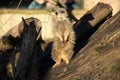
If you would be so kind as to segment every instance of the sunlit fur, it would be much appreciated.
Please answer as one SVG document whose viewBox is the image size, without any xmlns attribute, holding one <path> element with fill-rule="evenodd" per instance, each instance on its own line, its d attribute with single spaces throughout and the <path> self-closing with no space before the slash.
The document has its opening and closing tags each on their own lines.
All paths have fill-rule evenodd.
<svg viewBox="0 0 120 80">
<path fill-rule="evenodd" d="M 53 68 L 57 66 L 61 63 L 62 60 L 65 61 L 66 64 L 69 64 L 71 59 L 74 52 L 73 48 L 75 43 L 75 36 L 74 31 L 72 27 L 72 23 L 68 20 L 64 19 L 60 19 L 62 20 L 58 21 L 58 25 L 56 29 L 56 33 L 53 45 L 52 54 L 52 59 L 56 62 L 53 66 Z"/>
<path fill-rule="evenodd" d="M 68 18 L 68 14 L 66 10 L 67 9 L 61 8 L 55 8 L 55 11 L 53 12 L 51 12 L 51 14 L 49 18 L 48 23 L 47 22 L 46 26 L 42 27 L 41 33 L 43 41 L 45 42 L 49 42 L 54 40 L 55 32 L 56 34 L 56 29 L 58 25 L 58 21 L 60 21 L 62 19 L 70 19 Z"/>
</svg>

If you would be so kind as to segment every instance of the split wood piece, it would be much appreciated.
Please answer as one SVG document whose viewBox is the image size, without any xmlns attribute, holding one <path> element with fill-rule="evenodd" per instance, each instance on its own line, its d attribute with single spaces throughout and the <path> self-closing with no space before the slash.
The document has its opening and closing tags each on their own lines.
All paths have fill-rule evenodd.
<svg viewBox="0 0 120 80">
<path fill-rule="evenodd" d="M 82 39 L 90 34 L 92 34 L 92 31 L 95 31 L 100 25 L 106 21 L 108 17 L 112 16 L 112 10 L 113 10 L 111 6 L 109 4 L 99 3 L 95 6 L 84 15 L 82 15 L 84 16 L 80 18 L 78 22 L 75 23 L 74 28 L 76 33 L 77 39 Z"/>
</svg>

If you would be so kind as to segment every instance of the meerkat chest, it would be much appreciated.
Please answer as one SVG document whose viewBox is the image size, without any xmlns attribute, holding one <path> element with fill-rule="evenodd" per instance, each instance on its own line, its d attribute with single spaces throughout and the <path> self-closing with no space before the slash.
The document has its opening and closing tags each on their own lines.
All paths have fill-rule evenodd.
<svg viewBox="0 0 120 80">
<path fill-rule="evenodd" d="M 51 16 L 48 21 L 49 22 L 45 24 L 47 25 L 42 26 L 41 33 L 43 41 L 53 41 L 53 40 L 55 36 L 56 29 L 57 25 L 56 19 L 52 16 Z"/>
<path fill-rule="evenodd" d="M 56 31 L 56 35 L 58 38 L 62 43 L 66 43 L 71 29 L 70 30 L 70 26 L 64 25 L 64 22 L 63 24 L 59 24 L 57 27 Z"/>
</svg>

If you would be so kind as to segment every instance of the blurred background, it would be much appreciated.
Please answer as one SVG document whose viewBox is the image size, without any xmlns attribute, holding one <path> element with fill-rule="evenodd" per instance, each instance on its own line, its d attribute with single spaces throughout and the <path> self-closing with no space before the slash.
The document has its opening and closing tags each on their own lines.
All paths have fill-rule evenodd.
<svg viewBox="0 0 120 80">
<path fill-rule="evenodd" d="M 20 1 L 21 0 L 0 0 L 0 8 L 13 8 L 13 9 L 17 7 Z M 25 8 L 34 0 L 22 0 L 22 1 L 19 8 Z"/>
<path fill-rule="evenodd" d="M 21 21 L 21 17 L 27 18 L 29 17 L 33 17 L 37 18 L 41 20 L 43 26 L 45 26 L 47 22 L 50 15 L 49 9 L 54 6 L 52 2 L 53 0 L 0 0 L 0 36 L 4 35 L 9 29 L 16 25 Z M 89 10 L 93 7 L 99 2 L 103 2 L 109 4 L 113 7 L 113 15 L 120 10 L 120 0 L 59 0 L 66 8 L 70 9 L 75 16 L 76 17 L 79 19 L 82 16 Z M 55 1 L 57 0 L 54 0 Z"/>
<path fill-rule="evenodd" d="M 19 8 L 22 8 L 22 9 L 27 9 L 29 5 L 35 0 L 0 0 L 0 8 L 11 8 L 13 9 L 16 8 L 20 2 L 20 5 Z M 84 2 L 84 0 L 68 0 L 68 1 L 75 1 L 75 3 L 77 4 L 78 7 L 77 8 L 79 7 L 79 8 L 83 8 L 83 2 Z M 36 0 L 36 1 L 40 1 L 40 0 Z M 52 0 L 48 0 L 48 1 L 52 1 Z M 42 0 L 41 1 L 42 1 Z"/>
<path fill-rule="evenodd" d="M 84 9 L 89 10 L 90 9 L 99 2 L 102 2 L 110 4 L 115 10 L 119 9 L 120 7 L 120 0 L 62 0 L 57 0 L 60 1 L 68 1 L 69 3 L 72 2 L 73 4 L 73 1 L 74 1 L 75 5 L 76 5 L 75 9 Z M 18 5 L 20 9 L 28 9 L 28 8 L 31 4 L 33 1 L 35 1 L 39 4 L 40 1 L 47 1 L 45 0 L 4 0 L 0 0 L 0 8 L 6 8 L 6 9 L 10 8 L 14 9 L 18 7 Z M 47 0 L 48 1 L 53 1 L 51 0 Z M 71 5 L 70 3 L 69 7 Z M 54 1 L 56 0 L 53 0 Z"/>
</svg>

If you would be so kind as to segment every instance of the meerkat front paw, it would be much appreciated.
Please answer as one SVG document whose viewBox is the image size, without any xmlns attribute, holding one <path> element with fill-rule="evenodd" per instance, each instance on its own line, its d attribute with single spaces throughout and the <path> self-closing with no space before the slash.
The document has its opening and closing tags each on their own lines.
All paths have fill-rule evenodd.
<svg viewBox="0 0 120 80">
<path fill-rule="evenodd" d="M 68 66 L 70 64 L 70 62 L 65 56 L 62 58 Z"/>
<path fill-rule="evenodd" d="M 60 65 L 60 62 L 57 62 L 51 67 L 54 68 Z"/>
</svg>

